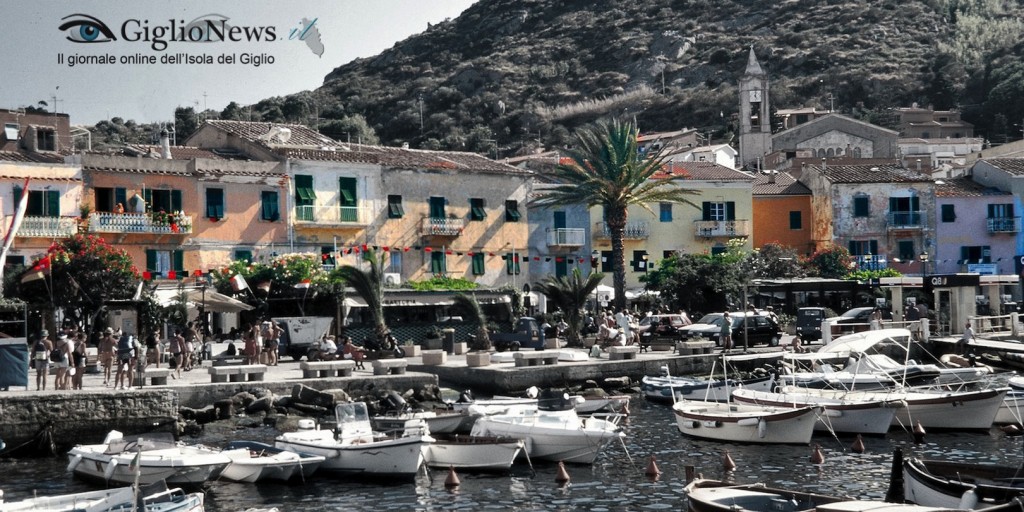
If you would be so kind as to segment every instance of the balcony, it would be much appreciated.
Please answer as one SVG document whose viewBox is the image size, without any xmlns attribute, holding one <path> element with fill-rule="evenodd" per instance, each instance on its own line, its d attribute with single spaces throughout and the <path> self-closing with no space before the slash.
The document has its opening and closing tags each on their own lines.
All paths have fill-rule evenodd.
<svg viewBox="0 0 1024 512">
<path fill-rule="evenodd" d="M 369 208 L 359 207 L 325 206 L 308 205 L 304 206 L 296 206 L 294 220 L 297 227 L 363 227 L 369 224 L 371 215 Z"/>
<path fill-rule="evenodd" d="M 694 222 L 695 230 L 695 236 L 699 237 L 710 238 L 725 237 L 723 238 L 749 237 L 751 232 L 750 225 L 750 221 L 746 220 L 716 221 L 712 220 L 702 220 Z"/>
<path fill-rule="evenodd" d="M 153 234 L 190 234 L 192 230 L 192 217 L 182 214 L 94 212 L 89 215 L 88 232 L 93 233 L 130 233 Z"/>
<path fill-rule="evenodd" d="M 915 229 L 923 227 L 923 215 L 921 211 L 891 211 L 887 213 L 888 229 Z"/>
<path fill-rule="evenodd" d="M 61 238 L 70 236 L 78 232 L 77 218 L 72 217 L 27 216 L 25 216 L 17 233 L 17 237 Z"/>
<path fill-rule="evenodd" d="M 453 237 L 460 236 L 463 232 L 466 223 L 465 219 L 455 218 L 428 218 L 423 219 L 421 235 L 426 236 L 442 236 Z"/>
<path fill-rule="evenodd" d="M 627 222 L 623 234 L 623 240 L 641 240 L 649 238 L 649 223 L 642 221 L 637 221 L 633 222 Z M 595 227 L 594 233 L 595 238 L 606 239 L 611 239 L 611 234 L 606 222 L 599 222 Z"/>
<path fill-rule="evenodd" d="M 1002 218 L 986 218 L 988 231 L 990 233 L 1019 233 L 1021 229 L 1021 217 L 1004 217 Z"/>
<path fill-rule="evenodd" d="M 585 245 L 585 230 L 581 228 L 555 228 L 547 230 L 547 245 L 550 247 L 580 247 Z"/>
</svg>

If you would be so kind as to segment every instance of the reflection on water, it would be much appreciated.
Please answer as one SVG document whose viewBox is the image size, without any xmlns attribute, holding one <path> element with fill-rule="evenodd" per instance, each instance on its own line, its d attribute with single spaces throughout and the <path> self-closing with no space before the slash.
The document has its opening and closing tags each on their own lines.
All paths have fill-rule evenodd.
<svg viewBox="0 0 1024 512">
<path fill-rule="evenodd" d="M 821 445 L 826 462 L 818 467 L 809 463 L 812 447 L 737 445 L 696 440 L 679 435 L 669 406 L 647 403 L 638 398 L 632 407 L 633 414 L 624 425 L 629 436 L 623 444 L 611 444 L 593 466 L 567 466 L 572 483 L 564 488 L 555 483 L 557 464 L 534 461 L 535 473 L 525 463 L 517 466 L 512 476 L 460 474 L 461 486 L 453 492 L 445 489 L 446 470 L 434 470 L 419 475 L 414 482 L 365 481 L 355 482 L 318 475 L 306 484 L 244 484 L 217 482 L 207 485 L 207 511 L 240 511 L 250 507 L 278 507 L 289 512 L 332 510 L 582 510 L 603 511 L 641 508 L 679 510 L 686 506 L 682 490 L 687 464 L 708 478 L 730 478 L 741 483 L 761 481 L 776 487 L 789 487 L 811 492 L 880 499 L 886 494 L 893 448 L 901 447 L 908 456 L 1018 465 L 1022 459 L 1022 437 L 1007 437 L 997 429 L 981 433 L 931 433 L 922 445 L 914 445 L 911 434 L 894 431 L 883 437 L 865 437 L 865 454 L 852 453 L 853 436 L 816 435 L 814 442 Z M 66 459 L 45 460 L 0 460 L 0 485 L 9 501 L 31 496 L 34 490 L 41 495 L 89 490 L 90 486 L 65 475 Z M 663 475 L 653 482 L 643 474 L 652 453 Z M 738 468 L 729 475 L 723 474 L 722 457 L 727 448 Z M 265 438 L 270 432 L 254 431 L 252 438 Z M 206 444 L 218 444 L 222 439 L 201 439 Z"/>
</svg>

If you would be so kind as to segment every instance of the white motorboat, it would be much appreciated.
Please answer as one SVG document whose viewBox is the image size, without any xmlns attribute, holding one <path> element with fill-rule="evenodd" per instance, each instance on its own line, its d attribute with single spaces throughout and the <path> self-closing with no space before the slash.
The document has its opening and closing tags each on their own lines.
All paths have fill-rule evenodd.
<svg viewBox="0 0 1024 512">
<path fill-rule="evenodd" d="M 408 420 L 413 419 L 419 419 L 425 422 L 431 434 L 444 434 L 467 433 L 471 430 L 473 424 L 478 416 L 470 413 L 467 409 L 456 411 L 434 411 L 408 412 L 376 416 L 371 419 L 373 427 L 375 431 L 385 432 L 403 430 Z"/>
<path fill-rule="evenodd" d="M 796 408 L 683 400 L 673 405 L 673 409 L 680 432 L 690 436 L 723 441 L 771 444 L 808 444 L 813 434 L 818 415 L 821 411 L 820 407 L 800 407 Z"/>
<path fill-rule="evenodd" d="M 897 410 L 905 406 L 902 401 L 892 400 L 878 400 L 860 401 L 838 398 L 831 398 L 796 392 L 779 393 L 755 391 L 747 389 L 738 389 L 733 391 L 733 401 L 739 403 L 793 408 L 808 407 L 822 407 L 824 411 L 818 416 L 815 430 L 837 432 L 884 435 L 889 429 Z"/>
<path fill-rule="evenodd" d="M 485 415 L 478 419 L 471 434 L 475 436 L 500 436 L 524 439 L 529 458 L 585 464 L 592 464 L 604 446 L 613 440 L 625 437 L 616 422 L 597 418 L 580 418 L 574 407 L 577 400 L 564 393 L 561 400 L 556 400 L 545 390 L 538 399 L 536 407 L 513 407 L 505 414 Z"/>
<path fill-rule="evenodd" d="M 339 433 L 317 429 L 311 420 L 300 421 L 301 430 L 282 434 L 275 439 L 275 446 L 285 450 L 322 456 L 326 459 L 319 469 L 358 475 L 391 475 L 408 478 L 413 478 L 424 461 L 424 447 L 433 442 L 422 419 L 406 420 L 406 427 L 402 432 L 391 435 L 373 431 L 365 402 L 353 402 L 337 405 L 335 411 Z"/>
<path fill-rule="evenodd" d="M 621 414 L 628 415 L 629 411 L 630 395 L 592 395 L 584 393 L 578 396 L 575 406 L 577 413 L 582 414 L 606 413 Z"/>
<path fill-rule="evenodd" d="M 926 429 L 980 430 L 990 428 L 994 421 L 997 412 L 1010 388 L 994 388 L 975 391 L 909 390 L 867 391 L 852 391 L 820 390 L 784 387 L 782 392 L 800 392 L 835 398 L 858 400 L 899 400 L 905 402 L 908 406 L 898 410 L 891 425 L 910 430 L 918 421 Z"/>
<path fill-rule="evenodd" d="M 985 509 L 1010 502 L 1015 498 L 1022 495 L 1020 467 L 1013 465 L 984 464 L 953 461 L 924 460 L 915 458 L 909 458 L 902 461 L 903 489 L 905 499 L 917 504 L 937 507 L 968 508 L 963 505 L 972 505 L 970 509 Z"/>
<path fill-rule="evenodd" d="M 681 376 L 664 376 L 644 376 L 641 381 L 641 389 L 646 399 L 653 401 L 665 403 L 681 400 L 691 400 L 721 402 L 728 402 L 734 389 L 744 388 L 762 391 L 771 391 L 775 385 L 774 377 L 770 375 L 740 381 L 731 379 L 709 379 Z"/>
<path fill-rule="evenodd" d="M 994 421 L 995 424 L 1009 424 L 1024 425 L 1024 392 L 1015 388 L 1011 388 L 1004 398 L 1003 402 L 998 409 Z"/>
<path fill-rule="evenodd" d="M 466 435 L 436 435 L 433 442 L 425 447 L 425 461 L 430 466 L 446 468 L 450 467 L 480 471 L 508 471 L 517 457 L 526 447 L 525 442 L 521 439 L 501 437 L 490 437 Z"/>
<path fill-rule="evenodd" d="M 231 459 L 218 450 L 202 446 L 177 443 L 168 433 L 156 433 L 139 436 L 124 437 L 120 431 L 110 431 L 103 444 L 74 446 L 68 453 L 69 463 L 67 470 L 79 477 L 107 483 L 120 484 L 131 484 L 137 481 L 142 484 L 150 484 L 163 480 L 169 485 L 186 486 L 198 486 L 204 482 L 218 478 L 223 470 L 231 463 Z"/>
<path fill-rule="evenodd" d="M 181 488 L 168 489 L 162 481 L 150 486 L 143 486 L 137 490 L 132 487 L 123 487 L 54 496 L 39 496 L 18 501 L 8 502 L 0 501 L 0 509 L 4 512 L 22 512 L 37 511 L 60 512 L 104 512 L 116 510 L 147 512 L 202 512 L 204 508 L 204 493 L 186 493 Z M 142 506 L 135 507 L 140 496 Z"/>
<path fill-rule="evenodd" d="M 323 456 L 295 453 L 262 443 L 251 441 L 236 441 L 228 444 L 222 453 L 230 458 L 231 462 L 221 474 L 220 478 L 233 481 L 251 483 L 264 480 L 287 481 L 295 477 L 304 480 L 313 474 L 325 460 Z"/>
</svg>

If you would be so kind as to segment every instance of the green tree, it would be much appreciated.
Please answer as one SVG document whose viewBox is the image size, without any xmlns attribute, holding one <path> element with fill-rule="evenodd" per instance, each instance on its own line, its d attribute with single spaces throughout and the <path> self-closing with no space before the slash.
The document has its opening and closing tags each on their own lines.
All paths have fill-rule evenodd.
<svg viewBox="0 0 1024 512">
<path fill-rule="evenodd" d="M 601 282 L 604 277 L 604 273 L 594 272 L 585 277 L 578 268 L 574 268 L 570 276 L 550 276 L 535 285 L 535 290 L 545 295 L 550 303 L 562 311 L 566 322 L 569 326 L 567 334 L 567 341 L 569 345 L 582 345 L 582 340 L 580 335 L 583 325 L 583 310 L 591 294 Z"/>
<path fill-rule="evenodd" d="M 603 207 L 612 245 L 613 283 L 615 290 L 615 305 L 617 309 L 625 308 L 625 266 L 623 244 L 624 232 L 628 218 L 628 207 L 635 204 L 651 212 L 649 204 L 663 202 L 682 203 L 697 207 L 688 197 L 696 192 L 679 186 L 683 176 L 671 176 L 663 174 L 657 179 L 651 179 L 664 169 L 665 156 L 660 150 L 641 154 L 637 142 L 638 130 L 633 123 L 614 120 L 577 132 L 577 147 L 568 151 L 568 163 L 559 164 L 552 175 L 559 184 L 535 199 L 536 206 L 549 207 L 585 204 L 589 207 Z"/>
<path fill-rule="evenodd" d="M 753 279 L 793 278 L 806 276 L 806 272 L 795 249 L 775 243 L 768 243 L 748 256 L 745 263 L 748 275 Z"/>
<path fill-rule="evenodd" d="M 662 260 L 659 267 L 648 272 L 640 279 L 645 282 L 648 290 L 658 291 L 662 300 L 674 308 L 683 308 L 690 312 L 703 312 L 724 311 L 734 304 L 732 299 L 740 294 L 748 278 L 739 263 L 717 255 L 689 254 L 682 254 Z"/>
<path fill-rule="evenodd" d="M 339 278 L 366 302 L 369 314 L 374 325 L 374 332 L 378 346 L 387 347 L 390 332 L 386 324 L 383 309 L 383 271 L 386 262 L 387 254 L 383 252 L 379 257 L 373 249 L 362 252 L 362 260 L 368 264 L 368 269 L 364 270 L 355 266 L 345 265 L 333 271 L 332 276 Z"/>
<path fill-rule="evenodd" d="M 492 346 L 487 325 L 488 320 L 481 306 L 474 296 L 467 295 L 463 293 L 456 293 L 452 298 L 455 307 L 467 314 L 467 321 L 477 324 L 477 331 L 476 338 L 471 349 L 477 351 L 486 351 L 491 350 Z"/>
<path fill-rule="evenodd" d="M 832 245 L 816 252 L 808 258 L 807 263 L 808 273 L 822 278 L 843 279 L 850 273 L 853 264 L 853 260 L 848 250 L 842 247 Z"/>
<path fill-rule="evenodd" d="M 202 121 L 193 107 L 179 107 L 175 109 L 174 118 L 174 124 L 177 141 L 181 143 L 197 130 Z"/>
</svg>

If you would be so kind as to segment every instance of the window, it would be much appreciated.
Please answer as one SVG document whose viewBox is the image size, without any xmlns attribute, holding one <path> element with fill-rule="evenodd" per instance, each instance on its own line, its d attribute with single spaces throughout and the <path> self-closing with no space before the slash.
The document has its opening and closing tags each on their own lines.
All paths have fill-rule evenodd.
<svg viewBox="0 0 1024 512">
<path fill-rule="evenodd" d="M 224 190 L 219 188 L 208 188 L 206 191 L 206 215 L 209 219 L 214 221 L 222 219 L 224 216 Z"/>
<path fill-rule="evenodd" d="M 486 217 L 485 204 L 484 199 L 480 198 L 470 198 L 470 221 L 483 221 Z"/>
<path fill-rule="evenodd" d="M 5 139 L 8 141 L 15 141 L 18 139 L 19 129 L 19 125 L 16 123 L 4 123 L 4 129 Z"/>
<path fill-rule="evenodd" d="M 677 256 L 677 252 L 673 250 L 664 250 L 663 253 L 663 260 L 666 259 L 672 258 Z"/>
<path fill-rule="evenodd" d="M 612 257 L 612 251 L 601 251 L 601 271 L 605 273 L 613 272 L 614 268 Z"/>
<path fill-rule="evenodd" d="M 387 195 L 388 203 L 388 218 L 393 219 L 398 219 L 403 217 L 404 213 L 402 202 L 402 195 Z"/>
<path fill-rule="evenodd" d="M 789 211 L 789 225 L 791 230 L 802 230 L 802 211 Z"/>
<path fill-rule="evenodd" d="M 447 270 L 446 267 L 446 262 L 445 253 L 442 251 L 433 251 L 431 254 L 431 272 L 436 275 L 445 274 Z"/>
<path fill-rule="evenodd" d="M 647 270 L 648 253 L 644 250 L 634 250 L 631 265 L 634 272 L 646 272 Z"/>
<path fill-rule="evenodd" d="M 21 255 L 9 255 L 5 261 L 4 268 L 25 267 L 25 256 Z"/>
<path fill-rule="evenodd" d="M 339 190 L 340 220 L 343 222 L 358 222 L 358 216 L 357 179 L 349 177 L 341 177 L 339 180 Z"/>
<path fill-rule="evenodd" d="M 711 248 L 711 255 L 715 256 L 725 254 L 728 248 L 725 246 L 720 244 Z"/>
<path fill-rule="evenodd" d="M 505 255 L 506 265 L 506 271 L 508 275 L 519 275 L 521 271 L 520 266 L 520 253 L 510 253 Z"/>
<path fill-rule="evenodd" d="M 869 207 L 869 196 L 861 195 L 853 197 L 853 217 L 868 217 L 870 212 Z"/>
<path fill-rule="evenodd" d="M 964 264 L 991 263 L 991 255 L 990 246 L 961 246 L 961 263 Z"/>
<path fill-rule="evenodd" d="M 518 209 L 518 201 L 514 200 L 505 200 L 505 220 L 508 222 L 517 222 L 521 219 L 521 215 Z"/>
<path fill-rule="evenodd" d="M 56 146 L 55 131 L 51 129 L 38 129 L 36 134 L 37 142 L 37 149 L 41 151 L 56 151 Z"/>
<path fill-rule="evenodd" d="M 253 254 L 251 250 L 239 249 L 234 251 L 234 261 L 244 261 L 248 263 L 252 263 L 253 259 Z"/>
<path fill-rule="evenodd" d="M 672 222 L 672 203 L 662 202 L 660 205 L 660 222 Z"/>
<path fill-rule="evenodd" d="M 56 217 L 60 216 L 60 198 L 59 191 L 51 190 L 28 191 L 28 203 L 25 215 L 29 216 L 44 217 Z M 14 200 L 13 204 L 16 205 L 20 203 L 23 189 L 19 186 L 15 186 L 13 190 L 14 194 Z"/>
<path fill-rule="evenodd" d="M 429 217 L 432 219 L 441 219 L 445 218 L 445 209 L 446 199 L 443 197 L 429 197 Z"/>
<path fill-rule="evenodd" d="M 899 259 L 904 262 L 912 262 L 916 260 L 915 253 L 914 242 L 911 240 L 901 240 L 897 242 L 897 251 Z"/>
<path fill-rule="evenodd" d="M 330 270 L 336 267 L 336 263 L 335 252 L 333 246 L 321 246 L 321 263 L 322 267 L 326 270 Z"/>
<path fill-rule="evenodd" d="M 164 276 L 170 278 L 170 272 L 174 271 L 176 275 L 184 272 L 183 261 L 183 253 L 181 250 L 169 251 L 163 251 L 151 249 L 146 249 L 146 271 L 150 272 L 154 277 Z"/>
<path fill-rule="evenodd" d="M 157 212 L 163 211 L 166 212 L 174 212 L 182 210 L 182 192 L 179 190 L 157 189 L 144 189 L 143 196 L 148 206 L 148 211 Z"/>
<path fill-rule="evenodd" d="M 730 221 L 735 220 L 735 202 L 703 202 L 702 207 L 702 220 L 707 221 Z"/>
<path fill-rule="evenodd" d="M 568 257 L 557 257 L 555 260 L 555 277 L 564 277 L 568 275 Z"/>
<path fill-rule="evenodd" d="M 397 273 L 401 273 L 402 271 L 403 260 L 402 259 L 403 253 L 399 250 L 392 250 L 390 253 L 390 263 L 388 269 L 389 271 Z"/>
<path fill-rule="evenodd" d="M 274 191 L 261 191 L 261 219 L 267 221 L 276 221 L 280 219 L 279 201 L 278 192 Z"/>
<path fill-rule="evenodd" d="M 1007 204 L 991 204 L 987 205 L 988 215 L 988 219 L 1005 219 L 1014 217 L 1014 210 L 1012 202 Z"/>
<path fill-rule="evenodd" d="M 295 198 L 296 216 L 298 220 L 309 221 L 314 221 L 314 205 L 316 197 L 313 186 L 313 177 L 310 175 L 296 175 L 294 180 L 295 186 Z"/>
<path fill-rule="evenodd" d="M 471 260 L 472 272 L 473 275 L 485 275 L 485 259 L 484 261 L 485 253 L 474 253 Z"/>
<path fill-rule="evenodd" d="M 120 203 L 126 212 L 130 209 L 127 203 L 126 188 L 96 188 L 94 191 L 94 204 L 96 212 L 111 212 L 115 211 L 116 205 Z"/>
<path fill-rule="evenodd" d="M 878 251 L 877 240 L 869 240 L 861 241 L 851 240 L 849 243 L 848 248 L 851 255 L 858 256 L 862 256 L 870 254 L 873 255 L 877 255 Z"/>
<path fill-rule="evenodd" d="M 954 222 L 956 221 L 955 205 L 951 204 L 942 204 L 941 207 L 941 221 L 945 223 Z"/>
</svg>

